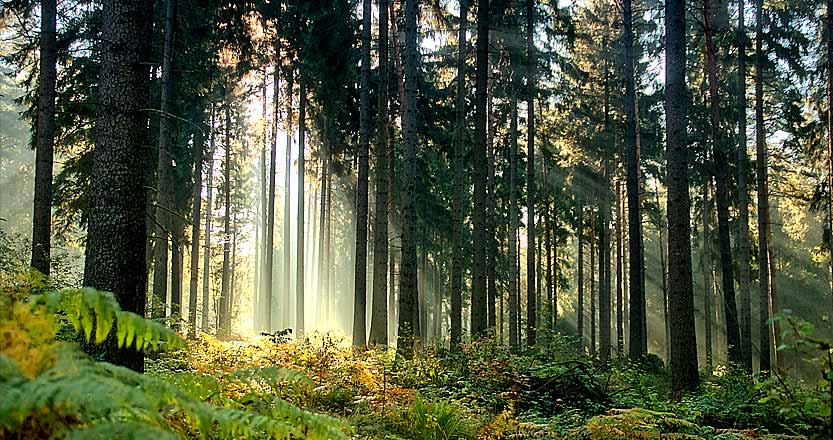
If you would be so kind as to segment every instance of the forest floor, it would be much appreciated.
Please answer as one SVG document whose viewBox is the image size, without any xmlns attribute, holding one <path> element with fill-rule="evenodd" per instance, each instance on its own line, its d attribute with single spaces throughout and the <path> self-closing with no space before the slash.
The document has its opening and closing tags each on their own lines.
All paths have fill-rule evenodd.
<svg viewBox="0 0 833 440">
<path fill-rule="evenodd" d="M 302 342 L 276 337 L 223 342 L 206 335 L 190 343 L 190 350 L 168 353 L 150 361 L 149 373 L 175 383 L 187 383 L 200 376 L 210 376 L 253 368 L 278 367 L 303 372 L 311 380 L 302 386 L 280 389 L 280 397 L 303 408 L 336 417 L 351 438 L 372 439 L 690 439 L 825 438 L 827 407 L 822 390 L 810 390 L 800 384 L 777 379 L 757 381 L 741 373 L 719 369 L 705 377 L 701 391 L 676 400 L 668 399 L 669 372 L 660 364 L 638 366 L 623 361 L 601 362 L 577 353 L 574 338 L 545 334 L 539 349 L 515 355 L 506 346 L 487 340 L 452 351 L 438 347 L 425 347 L 406 361 L 389 349 L 356 350 L 334 337 L 315 333 Z M 231 388 L 221 389 L 229 397 L 241 391 Z"/>
</svg>

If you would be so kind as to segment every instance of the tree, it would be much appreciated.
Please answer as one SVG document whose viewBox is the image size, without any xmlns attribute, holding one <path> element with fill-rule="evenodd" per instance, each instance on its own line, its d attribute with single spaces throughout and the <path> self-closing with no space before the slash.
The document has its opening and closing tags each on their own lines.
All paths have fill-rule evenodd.
<svg viewBox="0 0 833 440">
<path fill-rule="evenodd" d="M 403 141 L 405 149 L 404 162 L 404 187 L 402 193 L 402 217 L 401 260 L 399 284 L 399 305 L 398 352 L 404 356 L 410 356 L 414 343 L 414 338 L 419 323 L 418 318 L 417 261 L 415 196 L 417 148 L 416 100 L 418 63 L 417 40 L 417 18 L 418 0 L 406 0 L 405 9 L 404 88 Z"/>
<path fill-rule="evenodd" d="M 736 31 L 736 44 L 738 48 L 738 90 L 737 94 L 738 116 L 737 176 L 738 208 L 738 276 L 740 295 L 740 338 L 741 354 L 744 367 L 748 373 L 752 372 L 752 357 L 751 296 L 750 290 L 751 268 L 751 240 L 749 232 L 749 193 L 748 184 L 749 160 L 747 152 L 746 85 L 746 50 L 747 40 L 745 24 L 745 0 L 738 0 L 738 25 Z"/>
<path fill-rule="evenodd" d="M 52 222 L 53 162 L 56 126 L 55 116 L 56 106 L 57 62 L 57 40 L 56 23 L 57 7 L 56 0 L 41 0 L 40 49 L 38 80 L 37 124 L 35 130 L 35 143 L 36 157 L 34 197 L 32 223 L 32 244 L 31 267 L 46 275 L 50 273 Z"/>
<path fill-rule="evenodd" d="M 755 0 L 756 14 L 755 71 L 755 120 L 756 142 L 757 176 L 757 201 L 758 245 L 759 287 L 759 308 L 760 312 L 759 325 L 760 344 L 759 367 L 762 374 L 768 374 L 771 368 L 769 313 L 769 272 L 768 261 L 769 257 L 768 240 L 768 212 L 769 208 L 767 151 L 763 109 L 763 91 L 765 55 L 763 51 L 763 28 L 764 6 L 762 0 Z"/>
<path fill-rule="evenodd" d="M 264 250 L 265 256 L 263 268 L 264 273 L 263 280 L 263 303 L 261 307 L 266 310 L 263 314 L 263 326 L 266 331 L 272 331 L 273 326 L 272 319 L 272 297 L 274 250 L 275 207 L 276 187 L 276 178 L 279 110 L 280 102 L 279 97 L 280 83 L 281 49 L 281 40 L 277 28 L 273 44 L 275 61 L 273 77 L 273 111 L 272 136 L 269 161 L 268 194 L 266 218 L 265 239 Z M 277 27 L 280 22 L 280 2 L 276 2 L 275 9 L 276 14 L 275 23 Z M 284 211 L 284 217 L 288 219 L 288 211 Z M 264 127 L 264 143 L 266 143 L 265 129 Z M 289 245 L 287 240 L 283 246 Z M 289 175 L 287 167 L 286 174 Z"/>
<path fill-rule="evenodd" d="M 366 302 L 368 214 L 368 191 L 370 120 L 370 93 L 369 89 L 370 63 L 371 23 L 372 5 L 370 0 L 363 0 L 361 81 L 360 88 L 360 137 L 357 155 L 358 161 L 357 202 L 355 264 L 355 273 L 353 327 L 352 337 L 354 346 L 366 346 Z"/>
<path fill-rule="evenodd" d="M 231 297 L 232 293 L 230 289 L 232 264 L 231 260 L 231 185 L 232 150 L 231 137 L 231 109 L 233 93 L 230 78 L 231 73 L 227 72 L 225 88 L 224 107 L 225 120 L 224 131 L 224 140 L 225 158 L 223 166 L 224 178 L 224 214 L 223 257 L 221 283 L 222 284 L 218 315 L 219 326 L 217 335 L 221 337 L 228 337 L 231 331 Z"/>
<path fill-rule="evenodd" d="M 388 317 L 387 284 L 388 247 L 389 243 L 388 230 L 388 132 L 388 28 L 388 9 L 387 0 L 379 0 L 378 4 L 379 22 L 379 68 L 377 134 L 377 138 L 375 154 L 375 189 L 376 193 L 374 225 L 373 278 L 372 309 L 369 342 L 373 344 L 387 345 L 388 341 L 387 328 Z"/>
<path fill-rule="evenodd" d="M 510 265 L 509 276 L 509 298 L 508 302 L 509 314 L 509 345 L 513 348 L 518 348 L 520 344 L 519 320 L 520 316 L 519 285 L 519 271 L 516 262 L 518 258 L 518 246 L 517 241 L 518 229 L 518 215 L 516 211 L 517 200 L 518 146 L 518 97 L 519 75 L 517 71 L 516 57 L 512 56 L 510 91 L 510 146 L 508 170 L 509 190 L 508 214 L 509 218 L 509 248 L 508 252 Z"/>
<path fill-rule="evenodd" d="M 208 157 L 208 168 L 207 191 L 205 222 L 205 235 L 203 259 L 202 305 L 201 322 L 201 328 L 204 333 L 209 331 L 210 278 L 211 242 L 211 222 L 213 207 L 213 197 L 214 155 L 216 150 L 215 141 L 215 107 L 212 102 L 210 112 L 209 138 L 210 150 Z"/>
<path fill-rule="evenodd" d="M 722 6 L 712 4 L 712 0 L 704 0 L 704 31 L 706 43 L 706 57 L 709 92 L 710 121 L 709 132 L 713 155 L 713 167 L 715 179 L 715 199 L 717 208 L 719 253 L 722 272 L 723 301 L 726 327 L 728 358 L 731 363 L 738 363 L 742 361 L 737 310 L 735 296 L 733 263 L 729 222 L 729 200 L 728 161 L 720 124 L 719 82 L 717 72 L 718 50 L 714 42 L 713 34 L 725 32 L 724 20 L 718 18 Z"/>
<path fill-rule="evenodd" d="M 195 338 L 197 327 L 197 300 L 199 277 L 199 258 L 200 236 L 202 176 L 203 159 L 205 155 L 205 132 L 208 128 L 205 123 L 204 115 L 200 114 L 197 124 L 198 129 L 195 134 L 193 142 L 194 168 L 194 178 L 192 194 L 193 200 L 191 223 L 190 275 L 189 280 L 189 313 L 188 317 L 189 327 L 189 335 Z"/>
<path fill-rule="evenodd" d="M 535 247 L 536 241 L 535 218 L 536 185 L 535 178 L 535 117 L 534 102 L 537 95 L 536 72 L 537 67 L 536 52 L 534 41 L 534 6 L 535 0 L 527 0 L 526 9 L 527 22 L 526 37 L 527 63 L 527 194 L 527 292 L 528 296 L 527 307 L 527 344 L 533 347 L 536 343 L 537 319 L 536 300 L 534 295 L 536 270 Z"/>
<path fill-rule="evenodd" d="M 671 352 L 672 386 L 675 393 L 693 389 L 698 386 L 697 349 L 694 316 L 693 285 L 691 268 L 690 219 L 690 204 L 687 147 L 687 107 L 685 2 L 681 0 L 667 0 L 665 6 L 666 52 L 666 143 L 668 195 L 667 207 L 668 226 L 669 279 L 671 330 Z"/>
<path fill-rule="evenodd" d="M 296 337 L 303 341 L 305 326 L 305 293 L 304 286 L 305 282 L 304 275 L 304 225 L 305 221 L 304 216 L 305 182 L 304 184 L 305 170 L 306 121 L 307 93 L 307 83 L 302 71 L 299 81 L 299 149 L 297 165 L 298 169 L 298 198 L 297 229 L 296 292 Z"/>
<path fill-rule="evenodd" d="M 486 211 L 488 202 L 486 197 L 487 163 L 486 153 L 487 141 L 487 108 L 489 29 L 489 0 L 479 0 L 477 18 L 475 124 L 475 144 L 472 150 L 474 191 L 472 220 L 474 233 L 473 238 L 473 253 L 471 311 L 471 334 L 481 336 L 487 328 L 486 255 L 487 248 L 486 237 Z"/>
<path fill-rule="evenodd" d="M 145 149 L 145 133 L 136 134 L 136 128 L 147 126 L 147 114 L 143 111 L 148 95 L 148 35 L 153 10 L 145 2 L 137 0 L 115 0 L 104 3 L 102 11 L 102 26 L 100 46 L 101 66 L 99 81 L 95 147 L 93 153 L 92 174 L 97 177 L 91 183 L 88 231 L 83 285 L 112 292 L 122 309 L 142 315 L 144 311 L 147 273 L 136 268 L 144 268 L 146 263 L 146 192 L 143 186 L 147 165 Z M 140 372 L 144 367 L 144 354 L 129 348 L 118 348 L 114 342 L 104 355 L 108 361 Z"/>
<path fill-rule="evenodd" d="M 639 324 L 646 319 L 643 315 L 645 300 L 645 286 L 643 281 L 642 228 L 639 174 L 639 152 L 637 140 L 636 102 L 633 43 L 634 42 L 632 0 L 623 0 L 623 17 L 625 72 L 625 108 L 626 118 L 624 144 L 625 148 L 628 239 L 628 294 L 630 302 L 629 307 L 629 356 L 633 359 L 639 359 L 647 355 L 641 341 L 647 337 L 643 333 L 644 327 Z"/>
<path fill-rule="evenodd" d="M 466 83 L 465 79 L 466 65 L 468 14 L 468 0 L 460 0 L 458 40 L 458 50 L 456 70 L 457 76 L 455 108 L 456 115 L 454 154 L 454 195 L 452 208 L 453 222 L 454 227 L 452 241 L 452 265 L 450 277 L 451 328 L 450 333 L 451 346 L 461 343 L 462 327 L 462 311 L 463 263 L 463 248 L 464 232 L 467 226 L 464 221 L 464 178 L 465 170 L 464 159 L 466 152 L 467 131 L 466 114 Z"/>
</svg>

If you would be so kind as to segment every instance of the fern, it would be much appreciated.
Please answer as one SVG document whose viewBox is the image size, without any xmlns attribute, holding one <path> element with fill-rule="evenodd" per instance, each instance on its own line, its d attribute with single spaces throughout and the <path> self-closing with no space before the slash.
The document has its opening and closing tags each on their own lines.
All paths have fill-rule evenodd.
<svg viewBox="0 0 833 440">
<path fill-rule="evenodd" d="M 149 347 L 155 351 L 162 347 L 166 349 L 177 349 L 186 347 L 184 340 L 173 331 L 158 322 L 146 319 L 134 313 L 121 310 L 112 293 L 99 291 L 91 288 L 81 288 L 79 289 L 69 289 L 37 295 L 34 299 L 35 305 L 44 305 L 50 313 L 62 313 L 75 330 L 82 333 L 89 342 L 100 344 L 106 340 L 115 325 L 116 329 L 116 341 L 119 347 L 133 347 L 140 351 L 146 351 Z"/>
</svg>

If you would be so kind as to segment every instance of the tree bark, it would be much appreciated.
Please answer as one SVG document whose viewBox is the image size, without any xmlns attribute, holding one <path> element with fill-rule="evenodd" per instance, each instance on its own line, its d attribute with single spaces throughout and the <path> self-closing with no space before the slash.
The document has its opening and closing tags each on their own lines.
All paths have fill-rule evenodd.
<svg viewBox="0 0 833 440">
<path fill-rule="evenodd" d="M 535 205 L 536 193 L 535 170 L 535 117 L 534 102 L 537 94 L 536 73 L 537 66 L 536 51 L 533 38 L 534 30 L 534 6 L 535 0 L 527 0 L 526 9 L 527 22 L 526 37 L 526 47 L 528 59 L 527 72 L 527 151 L 528 158 L 527 165 L 527 214 L 528 218 L 527 231 L 527 272 L 528 280 L 527 289 L 528 293 L 527 314 L 527 344 L 531 347 L 536 345 L 537 313 L 534 294 L 535 280 L 535 245 L 536 241 L 535 224 Z"/>
<path fill-rule="evenodd" d="M 57 60 L 57 43 L 56 28 L 57 0 L 41 0 L 40 49 L 38 85 L 37 120 L 35 134 L 35 144 L 36 156 L 33 216 L 31 267 L 46 275 L 50 274 L 51 244 L 51 213 L 54 145 L 56 126 L 55 118 L 56 108 Z"/>
<path fill-rule="evenodd" d="M 207 194 L 205 220 L 205 234 L 203 260 L 202 304 L 201 325 L 202 332 L 209 332 L 210 277 L 211 243 L 211 220 L 213 208 L 213 186 L 215 143 L 215 109 L 212 103 L 211 108 L 209 134 L 210 149 L 208 167 Z"/>
<path fill-rule="evenodd" d="M 148 61 L 148 35 L 153 9 L 146 2 L 135 0 L 114 0 L 103 3 L 100 49 L 101 63 L 99 78 L 95 147 L 93 151 L 92 175 L 97 176 L 91 182 L 87 244 L 83 285 L 112 292 L 123 310 L 144 315 L 147 282 L 146 261 L 146 210 L 147 194 L 144 186 L 147 164 L 145 137 L 137 134 L 137 127 L 147 127 L 147 113 L 142 109 L 147 101 L 149 76 Z M 144 367 L 144 355 L 131 348 L 117 348 L 114 342 L 112 348 L 105 351 L 104 357 L 107 361 L 141 372 Z"/>
<path fill-rule="evenodd" d="M 407 358 L 412 354 L 415 334 L 418 330 L 418 302 L 415 195 L 416 187 L 417 138 L 416 109 L 417 80 L 419 55 L 417 51 L 417 20 L 418 0 L 406 0 L 405 7 L 404 99 L 403 130 L 403 142 L 405 147 L 404 168 L 404 190 L 402 194 L 402 209 L 401 262 L 399 282 L 399 308 L 398 351 Z"/>
<path fill-rule="evenodd" d="M 757 170 L 757 205 L 758 236 L 759 294 L 759 307 L 760 311 L 759 322 L 760 351 L 759 366 L 762 375 L 767 375 L 771 369 L 769 317 L 769 276 L 768 263 L 769 259 L 768 242 L 768 212 L 769 208 L 768 191 L 768 168 L 767 161 L 768 157 L 763 110 L 763 66 L 765 59 L 762 47 L 763 35 L 763 0 L 756 0 L 755 84 L 755 100 L 756 148 Z"/>
<path fill-rule="evenodd" d="M 704 292 L 704 323 L 705 351 L 707 364 L 710 370 L 713 368 L 713 339 L 712 335 L 713 325 L 713 282 L 711 240 L 711 227 L 710 225 L 712 217 L 711 211 L 712 205 L 710 198 L 710 178 L 703 184 L 703 223 L 702 228 L 703 234 L 703 247 L 701 251 L 701 269 L 703 274 Z"/>
<path fill-rule="evenodd" d="M 166 317 L 166 301 L 168 282 L 168 272 L 169 256 L 168 249 L 172 226 L 174 207 L 173 194 L 174 188 L 172 163 L 175 159 L 172 149 L 173 123 L 170 113 L 170 104 L 174 91 L 174 79 L 172 73 L 174 50 L 174 40 L 176 9 L 176 0 L 167 0 L 165 24 L 164 44 L 162 64 L 162 87 L 160 107 L 157 174 L 158 178 L 157 189 L 157 206 L 155 212 L 157 228 L 156 236 L 158 241 L 154 247 L 154 264 L 153 287 L 154 300 L 153 315 L 157 317 Z M 172 301 L 171 306 L 171 316 L 176 316 L 179 311 L 175 309 Z"/>
<path fill-rule="evenodd" d="M 666 122 L 668 202 L 667 200 L 669 264 L 669 295 L 671 326 L 671 350 L 672 388 L 676 393 L 697 388 L 699 383 L 691 265 L 690 222 L 690 204 L 687 147 L 687 87 L 685 82 L 686 64 L 685 2 L 681 0 L 668 0 L 665 5 L 666 49 Z"/>
<path fill-rule="evenodd" d="M 468 12 L 468 0 L 460 0 L 460 7 L 458 40 L 457 75 L 455 111 L 456 123 L 454 154 L 454 179 L 453 220 L 454 228 L 452 240 L 452 264 L 450 284 L 451 318 L 451 330 L 450 339 L 452 347 L 461 343 L 462 328 L 462 293 L 464 266 L 463 259 L 463 246 L 464 232 L 467 227 L 464 220 L 464 178 L 465 170 L 464 159 L 466 152 L 467 131 L 466 116 L 466 84 L 465 77 L 466 67 Z"/>
<path fill-rule="evenodd" d="M 641 211 L 639 172 L 640 163 L 637 136 L 637 122 L 634 68 L 632 0 L 623 0 L 625 60 L 625 80 L 626 88 L 625 101 L 626 119 L 624 144 L 625 148 L 627 205 L 628 217 L 628 260 L 629 332 L 629 358 L 640 359 L 647 355 L 641 342 L 647 337 L 643 333 L 644 328 L 641 324 L 644 319 L 643 313 L 645 302 L 645 288 L 642 276 L 643 270 Z"/>
<path fill-rule="evenodd" d="M 750 287 L 751 273 L 751 240 L 749 232 L 749 190 L 748 186 L 749 160 L 747 152 L 746 88 L 746 42 L 745 13 L 745 0 L 738 0 L 738 26 L 736 31 L 738 52 L 738 113 L 737 180 L 738 202 L 738 276 L 740 295 L 740 338 L 741 354 L 744 367 L 748 374 L 752 373 L 753 352 L 752 347 L 751 306 L 751 291 Z"/>
<path fill-rule="evenodd" d="M 306 80 L 302 76 L 299 80 L 299 148 L 297 165 L 298 169 L 298 197 L 297 230 L 296 287 L 296 315 L 295 320 L 296 336 L 299 340 L 304 341 L 305 321 L 305 300 L 304 245 L 305 213 L 304 209 L 305 187 L 304 179 L 305 175 L 306 106 Z"/>
<path fill-rule="evenodd" d="M 486 239 L 487 181 L 487 160 L 486 156 L 487 140 L 487 104 L 489 29 L 489 0 L 479 0 L 477 19 L 476 70 L 475 127 L 476 137 L 473 151 L 474 187 L 472 220 L 474 232 L 473 237 L 473 253 L 471 309 L 471 330 L 472 336 L 482 336 L 487 328 L 486 255 L 487 247 Z"/>
<path fill-rule="evenodd" d="M 377 138 L 375 154 L 375 188 L 376 194 L 374 224 L 373 281 L 372 287 L 373 291 L 372 308 L 369 342 L 373 344 L 387 345 L 388 341 L 387 328 L 388 317 L 387 288 L 387 273 L 389 240 L 388 231 L 388 139 L 388 46 L 388 9 L 387 0 L 378 0 L 379 24 L 379 76 L 377 114 Z"/>
<path fill-rule="evenodd" d="M 272 314 L 272 297 L 274 258 L 275 199 L 276 195 L 276 174 L 279 113 L 280 67 L 281 62 L 280 53 L 280 38 L 276 36 L 273 43 L 275 60 L 275 66 L 273 76 L 273 107 L 272 136 L 270 148 L 267 210 L 266 217 L 264 254 L 265 252 L 263 284 L 263 295 L 262 314 L 263 328 L 268 332 L 273 331 Z M 264 148 L 266 147 L 265 130 L 264 128 Z M 280 11 L 280 4 L 278 3 L 275 10 Z M 275 23 L 280 23 L 279 16 Z M 288 217 L 285 212 L 284 217 Z"/>
<path fill-rule="evenodd" d="M 510 95 L 510 145 L 508 177 L 509 181 L 509 204 L 508 208 L 509 222 L 509 260 L 510 264 L 509 291 L 509 344 L 514 350 L 519 347 L 520 337 L 519 333 L 520 303 L 518 294 L 519 288 L 519 272 L 515 262 L 519 259 L 517 254 L 518 214 L 515 207 L 518 202 L 517 189 L 517 177 L 518 169 L 517 165 L 518 145 L 518 109 L 517 94 L 518 76 L 516 67 L 513 62 L 512 73 L 512 85 Z"/>
<path fill-rule="evenodd" d="M 578 278 L 577 283 L 577 303 L 577 329 L 579 340 L 579 350 L 583 355 L 584 349 L 584 294 L 584 252 L 583 248 L 584 228 L 583 212 L 584 208 L 580 199 L 578 205 L 578 229 L 577 233 L 578 237 L 577 275 Z"/>
<path fill-rule="evenodd" d="M 283 301 L 282 326 L 289 328 L 292 322 L 291 307 L 291 215 L 291 166 L 292 158 L 291 154 L 292 144 L 292 132 L 293 110 L 292 105 L 294 73 L 291 68 L 287 70 L 286 93 L 287 97 L 286 108 L 286 142 L 285 155 L 283 229 L 282 231 L 283 237 L 282 251 L 283 261 L 283 294 L 282 292 Z"/>
<path fill-rule="evenodd" d="M 225 136 L 224 189 L 225 206 L 224 223 L 223 250 L 222 281 L 222 287 L 218 315 L 219 321 L 218 336 L 227 337 L 230 333 L 230 294 L 231 269 L 230 265 L 231 239 L 231 170 L 231 114 L 230 110 L 232 95 L 230 78 L 226 78 L 225 106 L 225 124 L 224 128 Z"/>
<path fill-rule="evenodd" d="M 205 132 L 206 128 L 204 115 L 201 111 L 193 141 L 194 173 L 194 179 L 192 195 L 191 238 L 190 261 L 189 266 L 190 270 L 189 285 L 189 305 L 188 310 L 189 334 L 192 338 L 196 337 L 197 327 L 197 294 L 199 286 L 199 257 L 201 209 L 202 205 L 202 171 L 205 154 Z"/>
<path fill-rule="evenodd" d="M 366 312 L 367 252 L 368 217 L 368 193 L 370 118 L 370 98 L 369 83 L 370 67 L 371 21 L 372 7 L 371 0 L 363 0 L 362 37 L 362 51 L 360 95 L 360 136 L 357 155 L 358 159 L 357 203 L 356 224 L 355 275 L 354 307 L 352 335 L 353 339 L 353 346 L 366 346 Z"/>
</svg>

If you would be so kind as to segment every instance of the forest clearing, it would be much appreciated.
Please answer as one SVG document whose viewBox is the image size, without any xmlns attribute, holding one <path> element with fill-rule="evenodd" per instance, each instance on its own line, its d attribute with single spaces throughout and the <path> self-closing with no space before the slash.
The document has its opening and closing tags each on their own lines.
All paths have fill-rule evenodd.
<svg viewBox="0 0 833 440">
<path fill-rule="evenodd" d="M 833 439 L 833 0 L 407 0 L 0 0 L 0 438 L 19 439 L 680 439 Z"/>
</svg>

